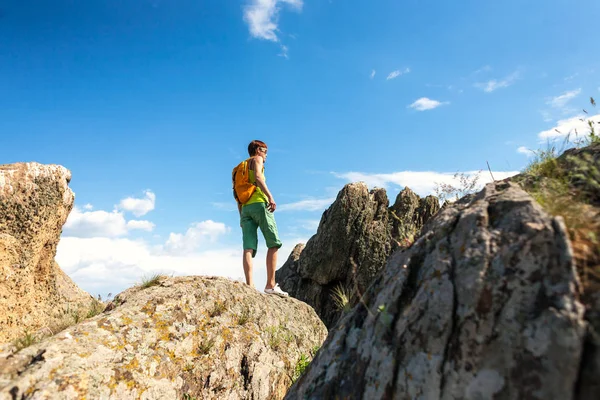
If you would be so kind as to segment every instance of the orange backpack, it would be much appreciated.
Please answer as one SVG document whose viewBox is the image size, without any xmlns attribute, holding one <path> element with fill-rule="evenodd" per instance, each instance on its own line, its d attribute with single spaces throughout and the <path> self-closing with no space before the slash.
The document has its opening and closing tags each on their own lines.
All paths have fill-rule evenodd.
<svg viewBox="0 0 600 400">
<path fill-rule="evenodd" d="M 250 158 L 243 161 L 239 164 L 233 169 L 232 174 L 233 193 L 234 197 L 239 204 L 243 204 L 247 202 L 250 198 L 256 189 L 256 185 L 249 181 L 249 161 L 252 159 Z"/>
</svg>

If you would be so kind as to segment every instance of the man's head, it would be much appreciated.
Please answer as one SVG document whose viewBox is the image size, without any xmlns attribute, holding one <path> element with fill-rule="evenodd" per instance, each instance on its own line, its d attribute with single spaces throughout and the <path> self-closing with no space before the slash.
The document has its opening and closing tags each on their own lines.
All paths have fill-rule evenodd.
<svg viewBox="0 0 600 400">
<path fill-rule="evenodd" d="M 253 140 L 248 146 L 248 152 L 251 157 L 254 156 L 259 155 L 263 157 L 263 159 L 266 159 L 267 153 L 267 144 L 259 140 Z"/>
</svg>

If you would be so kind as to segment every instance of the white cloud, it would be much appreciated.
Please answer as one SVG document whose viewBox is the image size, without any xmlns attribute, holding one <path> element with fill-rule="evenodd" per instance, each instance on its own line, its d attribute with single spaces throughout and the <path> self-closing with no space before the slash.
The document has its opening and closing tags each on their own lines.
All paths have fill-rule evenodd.
<svg viewBox="0 0 600 400">
<path fill-rule="evenodd" d="M 518 153 L 524 154 L 528 156 L 528 157 L 533 155 L 534 153 L 533 151 L 523 146 L 520 146 L 517 150 Z"/>
<path fill-rule="evenodd" d="M 296 11 L 301 11 L 303 6 L 303 0 L 251 0 L 250 4 L 244 7 L 244 20 L 248 25 L 251 36 L 256 38 L 276 42 L 280 41 L 277 35 L 278 27 L 278 21 L 279 13 L 281 8 L 280 4 L 286 4 Z"/>
<path fill-rule="evenodd" d="M 119 204 L 118 208 L 127 211 L 132 212 L 137 218 L 144 215 L 155 208 L 155 201 L 156 197 L 154 193 L 148 190 L 144 192 L 146 198 L 137 198 L 129 197 L 122 200 Z"/>
<path fill-rule="evenodd" d="M 287 46 L 283 45 L 280 46 L 281 52 L 277 55 L 289 60 L 288 50 L 289 50 Z"/>
<path fill-rule="evenodd" d="M 58 246 L 56 260 L 64 271 L 83 289 L 94 295 L 99 294 L 106 296 L 109 292 L 115 294 L 140 282 L 142 277 L 158 273 L 173 275 L 215 275 L 236 278 L 243 278 L 243 270 L 241 262 L 241 251 L 237 247 L 209 250 L 191 254 L 169 254 L 142 241 L 123 238 L 86 238 L 62 237 Z M 257 283 L 266 281 L 266 272 L 255 267 L 254 275 Z"/>
<path fill-rule="evenodd" d="M 475 86 L 483 90 L 488 93 L 494 92 L 496 90 L 500 88 L 504 88 L 509 86 L 513 84 L 517 80 L 519 76 L 519 72 L 515 72 L 500 81 L 493 79 L 483 83 L 476 83 Z"/>
<path fill-rule="evenodd" d="M 410 70 L 409 68 L 405 68 L 403 71 L 399 70 L 392 71 L 387 77 L 386 80 L 389 80 L 397 78 L 399 76 L 410 72 Z"/>
<path fill-rule="evenodd" d="M 93 209 L 93 205 L 89 203 L 87 204 L 85 204 L 83 208 L 84 208 L 84 209 L 89 211 Z"/>
<path fill-rule="evenodd" d="M 165 249 L 170 253 L 187 254 L 193 253 L 203 245 L 209 243 L 215 243 L 219 237 L 229 232 L 229 228 L 224 223 L 215 222 L 211 220 L 207 220 L 194 224 L 187 230 L 185 234 L 171 233 L 165 245 Z"/>
<path fill-rule="evenodd" d="M 581 91 L 581 88 L 570 91 L 568 91 L 558 96 L 552 98 L 552 99 L 548 100 L 547 104 L 555 108 L 561 108 L 565 107 L 568 102 L 579 95 Z"/>
<path fill-rule="evenodd" d="M 63 227 L 64 235 L 82 238 L 101 237 L 114 237 L 125 236 L 132 230 L 139 230 L 152 231 L 154 227 L 153 222 L 142 220 L 129 220 L 128 222 L 122 212 L 116 210 L 111 212 L 101 210 L 95 211 L 83 211 L 77 207 L 74 207 Z"/>
<path fill-rule="evenodd" d="M 310 199 L 302 200 L 297 202 L 284 204 L 278 206 L 277 210 L 282 212 L 289 211 L 324 211 L 336 198 L 326 198 L 324 199 Z"/>
<path fill-rule="evenodd" d="M 127 223 L 123 214 L 117 211 L 109 212 L 100 210 L 83 212 L 77 207 L 74 207 L 62 229 L 66 235 L 80 237 L 116 237 L 126 235 L 128 231 L 127 227 Z"/>
<path fill-rule="evenodd" d="M 538 133 L 538 137 L 543 141 L 559 137 L 563 137 L 569 135 L 570 140 L 575 140 L 578 138 L 583 138 L 589 134 L 589 126 L 587 121 L 590 120 L 598 126 L 600 123 L 600 113 L 589 117 L 585 115 L 579 115 L 571 118 L 558 121 L 556 126 L 550 129 Z"/>
<path fill-rule="evenodd" d="M 360 181 L 364 182 L 371 188 L 376 187 L 387 188 L 391 184 L 409 188 L 421 196 L 434 194 L 436 183 L 445 183 L 460 187 L 460 183 L 454 177 L 454 173 L 444 173 L 429 171 L 403 171 L 399 172 L 372 174 L 358 172 L 336 173 L 332 173 L 337 177 L 345 180 L 349 182 L 355 182 Z M 499 180 L 518 174 L 520 171 L 493 171 L 494 179 Z M 482 172 L 479 181 L 480 186 L 491 181 L 489 173 Z M 468 171 L 464 173 L 468 176 L 473 176 L 480 171 Z"/>
<path fill-rule="evenodd" d="M 376 70 L 373 69 L 370 75 L 370 79 L 373 79 L 374 78 L 376 74 Z"/>
<path fill-rule="evenodd" d="M 417 100 L 407 107 L 420 111 L 430 110 L 438 107 L 445 104 L 450 104 L 447 102 L 438 102 L 440 101 L 430 99 L 426 97 L 422 97 Z"/>
<path fill-rule="evenodd" d="M 150 232 L 154 229 L 155 225 L 155 224 L 149 221 L 145 220 L 131 220 L 127 222 L 127 229 L 130 230 L 142 230 Z"/>
</svg>

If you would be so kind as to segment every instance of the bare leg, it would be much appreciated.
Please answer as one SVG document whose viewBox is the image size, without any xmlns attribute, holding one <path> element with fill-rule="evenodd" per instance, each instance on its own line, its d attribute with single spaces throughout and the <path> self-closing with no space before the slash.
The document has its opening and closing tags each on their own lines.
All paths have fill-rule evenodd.
<svg viewBox="0 0 600 400">
<path fill-rule="evenodd" d="M 274 288 L 276 283 L 275 280 L 275 273 L 277 261 L 277 253 L 278 247 L 268 248 L 266 260 L 267 270 L 267 276 L 266 289 L 270 289 Z"/>
<path fill-rule="evenodd" d="M 246 281 L 246 282 L 249 286 L 254 287 L 252 272 L 253 264 L 252 260 L 252 256 L 253 250 L 251 249 L 245 249 L 243 253 L 243 265 Z"/>
</svg>

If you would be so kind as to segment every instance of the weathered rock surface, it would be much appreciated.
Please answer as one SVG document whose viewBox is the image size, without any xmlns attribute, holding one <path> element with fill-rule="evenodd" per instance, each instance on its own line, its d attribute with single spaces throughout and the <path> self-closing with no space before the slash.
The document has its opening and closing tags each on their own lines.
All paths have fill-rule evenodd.
<svg viewBox="0 0 600 400">
<path fill-rule="evenodd" d="M 391 234 L 401 247 L 406 247 L 411 244 L 414 239 L 428 220 L 440 210 L 440 206 L 438 198 L 434 196 L 428 196 L 421 198 L 409 188 L 405 187 L 397 196 L 395 202 L 389 209 L 391 216 Z"/>
<path fill-rule="evenodd" d="M 0 361 L 0 398 L 57 399 L 176 399 L 187 398 L 210 399 L 282 399 L 290 385 L 296 365 L 302 354 L 309 355 L 315 346 L 320 346 L 328 332 L 311 307 L 294 299 L 262 294 L 242 283 L 221 278 L 199 277 L 163 278 L 159 285 L 144 289 L 132 288 L 119 295 L 117 300 L 103 313 Z"/>
<path fill-rule="evenodd" d="M 579 287 L 568 237 L 562 219 L 551 217 L 526 193 L 514 183 L 499 182 L 489 184 L 468 202 L 459 202 L 438 213 L 424 228 L 422 234 L 409 249 L 395 252 L 365 295 L 365 303 L 357 305 L 340 320 L 303 376 L 290 390 L 286 399 L 329 399 L 333 398 L 382 399 L 573 399 L 575 395 L 586 328 L 584 309 L 578 299 Z"/>
<path fill-rule="evenodd" d="M 422 227 L 439 209 L 439 203 L 436 197 L 430 196 L 422 199 L 407 187 L 399 193 L 393 206 L 388 208 L 388 198 L 384 189 L 375 189 L 370 192 L 365 184 L 361 182 L 346 185 L 339 193 L 336 200 L 323 215 L 316 234 L 304 245 L 299 243 L 294 249 L 286 262 L 276 273 L 276 277 L 281 286 L 293 296 L 313 306 L 326 325 L 331 328 L 343 312 L 333 299 L 334 293 L 341 290 L 348 298 L 350 307 L 358 301 L 358 292 L 363 293 L 383 266 L 394 248 L 408 246 Z"/>
<path fill-rule="evenodd" d="M 296 246 L 289 259 L 276 273 L 276 278 L 283 289 L 289 292 L 291 296 L 310 304 L 329 328 L 338 318 L 341 313 L 332 300 L 333 288 L 340 287 L 351 294 L 356 286 L 363 292 L 384 265 L 391 251 L 392 243 L 390 232 L 388 210 L 388 199 L 384 189 L 375 189 L 370 192 L 363 182 L 346 185 L 339 193 L 336 200 L 323 214 L 316 234 L 310 238 L 305 247 Z"/>
<path fill-rule="evenodd" d="M 70 172 L 62 166 L 33 163 L 20 163 L 0 166 L 0 344 L 10 341 L 22 335 L 24 331 L 36 331 L 60 316 L 66 308 L 87 307 L 92 300 L 90 295 L 79 289 L 54 261 L 57 245 L 59 241 L 62 228 L 73 206 L 74 194 L 68 186 L 71 176 Z"/>
<path fill-rule="evenodd" d="M 578 399 L 585 400 L 600 399 L 600 142 L 581 148 L 574 148 L 567 150 L 557 159 L 544 160 L 542 173 L 536 174 L 526 172 L 511 178 L 526 190 L 543 199 L 545 204 L 556 214 L 565 216 L 578 273 L 583 291 L 580 299 L 586 308 L 585 316 L 588 326 L 579 382 L 576 394 Z M 546 193 L 553 193 L 549 197 Z"/>
</svg>

